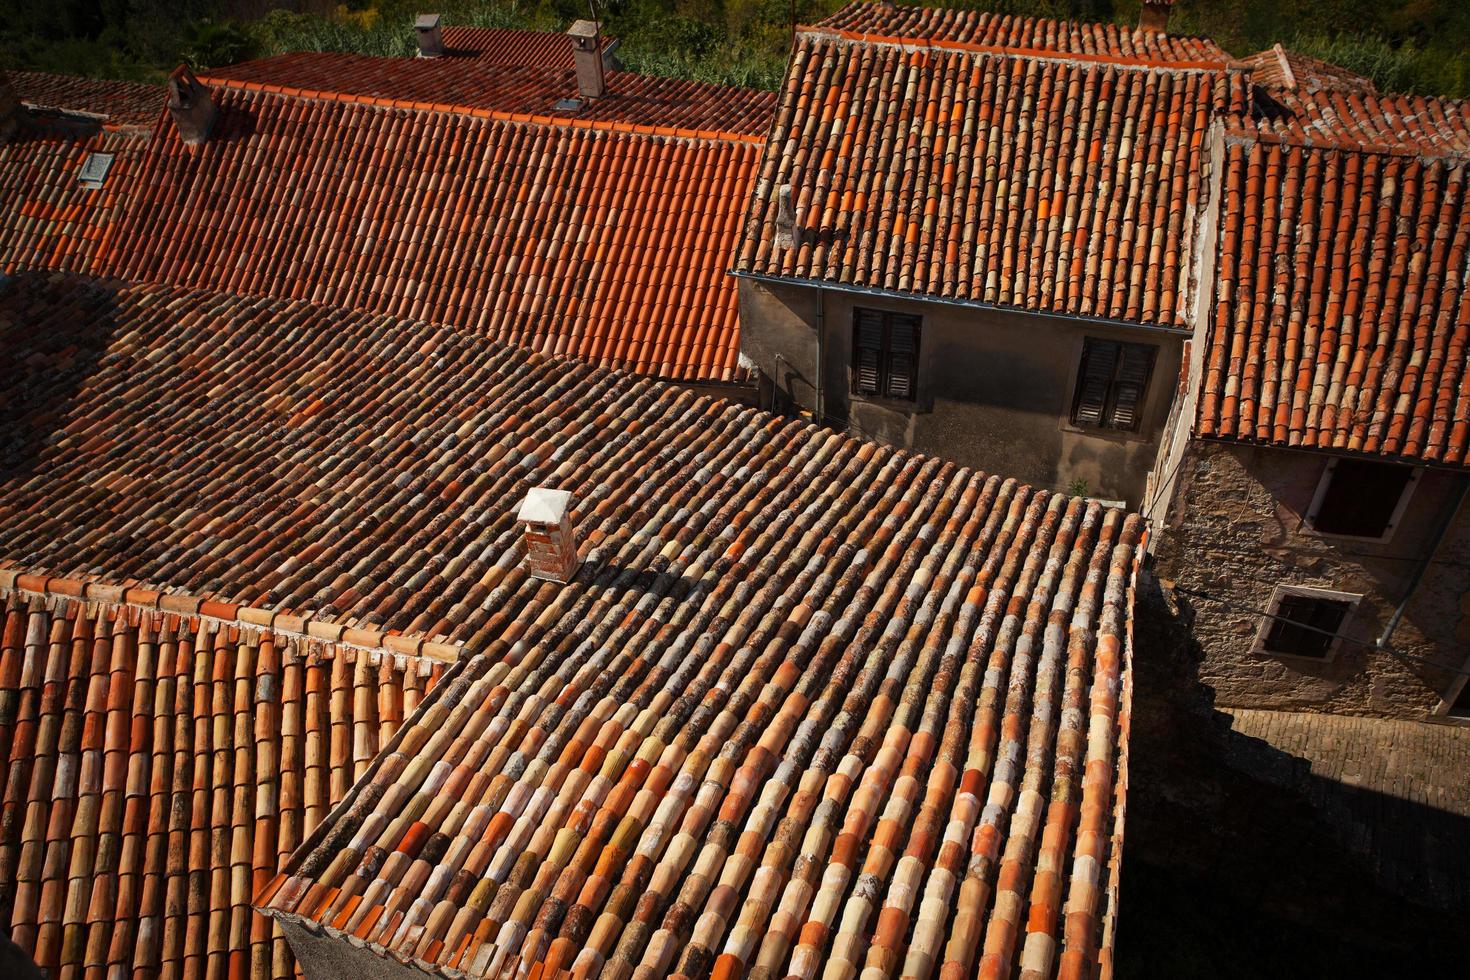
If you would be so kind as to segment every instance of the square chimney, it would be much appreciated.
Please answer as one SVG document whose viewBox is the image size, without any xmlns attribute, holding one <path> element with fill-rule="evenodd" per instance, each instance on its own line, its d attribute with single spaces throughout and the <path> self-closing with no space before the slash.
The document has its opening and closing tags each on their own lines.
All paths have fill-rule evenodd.
<svg viewBox="0 0 1470 980">
<path fill-rule="evenodd" d="M 204 143 L 208 138 L 215 116 L 215 106 L 209 92 L 187 65 L 180 65 L 170 76 L 168 82 L 168 107 L 181 137 L 186 144 L 195 145 Z"/>
<path fill-rule="evenodd" d="M 577 20 L 568 31 L 573 51 L 579 94 L 585 98 L 594 99 L 602 97 L 605 93 L 605 78 L 600 35 L 597 25 L 593 21 Z"/>
<path fill-rule="evenodd" d="M 418 14 L 415 23 L 415 29 L 418 48 L 418 58 L 441 58 L 445 53 L 441 32 L 440 15 L 436 13 Z"/>
<path fill-rule="evenodd" d="M 1166 33 L 1170 16 L 1170 8 L 1175 0 L 1143 0 L 1140 11 L 1138 30 L 1143 33 L 1152 33 L 1161 34 Z"/>
<path fill-rule="evenodd" d="M 564 584 L 572 579 L 580 566 L 575 532 L 571 522 L 572 498 L 570 492 L 539 487 L 529 490 L 519 509 L 518 521 L 523 524 L 526 552 L 523 568 L 531 577 Z"/>
</svg>

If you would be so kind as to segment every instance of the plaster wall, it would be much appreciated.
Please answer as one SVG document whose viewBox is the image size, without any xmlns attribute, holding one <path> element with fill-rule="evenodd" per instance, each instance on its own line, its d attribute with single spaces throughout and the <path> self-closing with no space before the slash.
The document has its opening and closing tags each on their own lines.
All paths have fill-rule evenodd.
<svg viewBox="0 0 1470 980">
<path fill-rule="evenodd" d="M 1156 458 L 1178 375 L 1184 334 L 1103 322 L 919 301 L 747 279 L 741 281 L 742 349 L 771 381 L 778 409 L 800 409 L 858 434 L 902 447 L 928 452 L 1044 487 L 1063 489 L 1084 480 L 1087 494 L 1139 505 Z M 1158 349 L 1139 432 L 1129 433 L 1073 427 L 1069 420 L 1085 337 L 1155 344 Z M 916 401 L 866 398 L 852 394 L 853 311 L 856 306 L 922 316 Z"/>
</svg>

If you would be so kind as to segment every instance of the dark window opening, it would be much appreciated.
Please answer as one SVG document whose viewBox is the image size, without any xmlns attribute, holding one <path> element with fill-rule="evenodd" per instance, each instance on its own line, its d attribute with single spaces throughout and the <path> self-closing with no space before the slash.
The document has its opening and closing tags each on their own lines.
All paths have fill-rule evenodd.
<svg viewBox="0 0 1470 980">
<path fill-rule="evenodd" d="M 1448 709 L 1448 714 L 1453 717 L 1462 718 L 1470 718 L 1470 680 L 1462 685 L 1457 696 Z"/>
<path fill-rule="evenodd" d="M 1262 644 L 1267 652 L 1320 659 L 1327 656 L 1351 607 L 1348 601 L 1301 595 L 1288 594 L 1281 597 Z"/>
<path fill-rule="evenodd" d="M 854 343 L 853 392 L 859 395 L 914 400 L 916 396 L 916 374 L 921 318 L 913 315 L 857 308 L 854 312 Z"/>
<path fill-rule="evenodd" d="M 1378 538 L 1383 536 L 1391 529 L 1395 512 L 1414 475 L 1412 467 L 1361 460 L 1338 459 L 1327 477 L 1327 484 L 1311 517 L 1311 527 L 1322 533 Z"/>
<path fill-rule="evenodd" d="M 1149 380 L 1157 350 L 1155 346 L 1090 338 L 1086 338 L 1071 415 L 1072 423 L 1076 426 L 1138 431 Z"/>
</svg>

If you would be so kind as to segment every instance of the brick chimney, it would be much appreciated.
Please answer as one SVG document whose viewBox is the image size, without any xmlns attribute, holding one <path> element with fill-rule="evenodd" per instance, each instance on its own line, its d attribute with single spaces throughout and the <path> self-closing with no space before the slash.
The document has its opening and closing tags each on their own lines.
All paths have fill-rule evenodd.
<svg viewBox="0 0 1470 980">
<path fill-rule="evenodd" d="M 1138 28 L 1139 32 L 1160 34 L 1166 33 L 1170 14 L 1170 8 L 1175 0 L 1142 0 Z"/>
<path fill-rule="evenodd" d="M 436 13 L 418 14 L 415 21 L 415 30 L 418 48 L 418 58 L 441 58 L 445 53 L 441 32 L 440 15 Z"/>
<path fill-rule="evenodd" d="M 5 141 L 14 131 L 16 127 L 20 109 L 20 102 L 8 76 L 4 71 L 0 71 L 0 142 Z"/>
<path fill-rule="evenodd" d="M 605 78 L 599 31 L 596 23 L 586 20 L 577 20 L 568 31 L 572 47 L 579 93 L 583 98 L 594 99 L 602 97 L 605 93 Z"/>
<path fill-rule="evenodd" d="M 186 144 L 193 145 L 203 144 L 207 139 L 215 116 L 215 106 L 209 92 L 186 65 L 180 65 L 170 76 L 168 82 L 168 107 L 181 137 Z"/>
<path fill-rule="evenodd" d="M 575 533 L 571 523 L 572 498 L 569 492 L 538 487 L 529 490 L 519 509 L 518 520 L 523 524 L 526 549 L 524 568 L 532 577 L 559 583 L 570 582 L 580 564 Z"/>
</svg>

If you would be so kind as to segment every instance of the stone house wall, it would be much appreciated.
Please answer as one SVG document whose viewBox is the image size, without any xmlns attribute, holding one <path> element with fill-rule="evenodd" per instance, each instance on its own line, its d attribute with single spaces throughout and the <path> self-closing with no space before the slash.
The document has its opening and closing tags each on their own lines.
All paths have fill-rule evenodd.
<svg viewBox="0 0 1470 980">
<path fill-rule="evenodd" d="M 1156 573 L 1174 588 L 1178 605 L 1192 625 L 1200 679 L 1222 707 L 1294 709 L 1421 719 L 1440 716 L 1470 653 L 1470 504 L 1458 509 L 1392 636 L 1383 650 L 1374 646 L 1412 582 L 1415 571 L 1470 477 L 1460 472 L 1423 470 L 1394 535 L 1385 543 L 1330 537 L 1314 532 L 1304 521 L 1327 463 L 1328 455 L 1272 448 L 1194 441 L 1185 449 L 1168 517 L 1158 537 Z M 1300 585 L 1363 595 L 1344 625 L 1335 654 L 1325 662 L 1252 651 L 1277 585 Z"/>
</svg>

